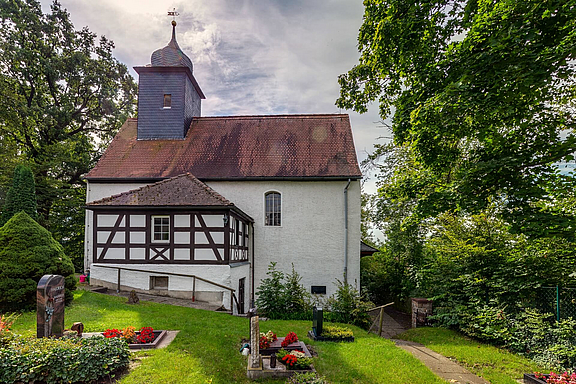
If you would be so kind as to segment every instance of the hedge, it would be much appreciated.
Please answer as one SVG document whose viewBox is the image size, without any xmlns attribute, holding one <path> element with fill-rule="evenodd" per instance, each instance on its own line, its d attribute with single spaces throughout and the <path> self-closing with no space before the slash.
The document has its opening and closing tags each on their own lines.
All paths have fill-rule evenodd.
<svg viewBox="0 0 576 384">
<path fill-rule="evenodd" d="M 96 337 L 80 339 L 72 338 L 55 339 L 51 338 L 26 338 L 20 337 L 13 340 L 0 349 L 0 383 L 9 384 L 20 382 L 30 383 L 37 382 L 44 382 L 48 384 L 73 383 L 87 383 L 104 377 L 117 370 L 128 366 L 130 353 L 127 343 L 121 339 L 106 339 L 102 337 Z"/>
</svg>

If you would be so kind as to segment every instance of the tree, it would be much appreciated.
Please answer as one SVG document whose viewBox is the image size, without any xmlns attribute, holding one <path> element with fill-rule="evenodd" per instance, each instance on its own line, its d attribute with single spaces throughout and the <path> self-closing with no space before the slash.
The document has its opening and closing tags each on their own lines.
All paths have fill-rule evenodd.
<svg viewBox="0 0 576 384">
<path fill-rule="evenodd" d="M 66 302 L 69 303 L 72 299 L 72 292 L 76 286 L 74 275 L 74 268 L 71 261 L 65 254 L 61 245 L 53 239 L 50 233 L 33 220 L 24 212 L 20 212 L 11 218 L 0 230 L 0 292 L 0 312 L 12 311 L 25 309 L 29 310 L 35 308 L 36 302 L 36 290 L 38 282 L 44 274 L 57 274 L 65 276 L 65 284 Z"/>
<path fill-rule="evenodd" d="M 135 105 L 136 85 L 125 66 L 112 56 L 113 43 L 103 36 L 96 43 L 96 35 L 85 28 L 79 31 L 75 30 L 65 9 L 55 0 L 48 14 L 43 14 L 40 4 L 37 0 L 0 0 L 0 93 L 2 100 L 0 107 L 0 139 L 10 144 L 13 155 L 30 164 L 35 177 L 40 223 L 60 235 L 60 239 L 75 238 L 68 231 L 68 223 L 61 215 L 66 209 L 57 212 L 57 220 L 50 220 L 55 201 L 69 203 L 79 208 L 83 203 L 85 184 L 81 177 L 92 168 L 109 141 L 127 117 L 133 113 Z M 83 222 L 83 215 L 71 215 L 74 221 Z M 2 168 L 0 174 L 7 172 Z"/>
<path fill-rule="evenodd" d="M 29 167 L 22 165 L 18 165 L 14 171 L 13 183 L 6 196 L 5 202 L 0 219 L 0 226 L 3 226 L 12 216 L 21 211 L 26 212 L 32 219 L 37 220 L 37 204 L 36 199 L 34 177 Z"/>
<path fill-rule="evenodd" d="M 340 77 L 341 94 L 336 105 L 365 113 L 368 103 L 379 100 L 381 118 L 392 117 L 394 144 L 407 149 L 415 169 L 402 176 L 395 191 L 396 195 L 416 199 L 415 213 L 419 218 L 433 217 L 442 212 L 457 210 L 470 213 L 479 212 L 497 201 L 500 215 L 513 224 L 513 230 L 536 236 L 555 234 L 573 237 L 576 222 L 574 214 L 551 203 L 559 196 L 573 196 L 575 177 L 558 175 L 553 162 L 572 159 L 576 146 L 574 105 L 576 93 L 574 59 L 576 55 L 576 7 L 568 0 L 543 1 L 539 0 L 514 1 L 506 0 L 483 1 L 469 0 L 365 0 L 365 13 L 358 39 L 361 55 L 359 64 Z"/>
</svg>

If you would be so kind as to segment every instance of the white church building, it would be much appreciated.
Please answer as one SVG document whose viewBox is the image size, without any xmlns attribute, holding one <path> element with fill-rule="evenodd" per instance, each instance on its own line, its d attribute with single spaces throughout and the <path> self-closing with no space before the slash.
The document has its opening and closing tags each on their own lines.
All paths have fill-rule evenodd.
<svg viewBox="0 0 576 384">
<path fill-rule="evenodd" d="M 87 175 L 87 208 L 85 238 L 85 266 L 91 273 L 91 284 L 192 299 L 220 304 L 242 314 L 255 299 L 255 293 L 271 262 L 275 262 L 278 270 L 289 273 L 293 266 L 302 277 L 302 283 L 309 292 L 329 296 L 336 291 L 336 279 L 346 281 L 359 289 L 360 269 L 360 180 L 362 176 L 358 165 L 349 118 L 346 114 L 231 116 L 201 117 L 201 101 L 205 97 L 194 76 L 192 62 L 178 47 L 173 23 L 172 39 L 167 46 L 154 52 L 149 65 L 134 68 L 139 75 L 138 117 L 126 121 L 96 166 Z"/>
</svg>

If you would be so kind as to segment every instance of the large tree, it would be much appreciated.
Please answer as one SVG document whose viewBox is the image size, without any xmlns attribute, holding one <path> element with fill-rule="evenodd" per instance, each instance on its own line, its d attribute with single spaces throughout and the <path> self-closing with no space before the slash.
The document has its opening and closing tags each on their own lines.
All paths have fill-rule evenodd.
<svg viewBox="0 0 576 384">
<path fill-rule="evenodd" d="M 575 124 L 576 120 L 575 105 L 576 7 L 573 0 L 450 0 L 365 0 L 365 13 L 358 40 L 361 55 L 359 64 L 340 77 L 341 93 L 337 106 L 364 112 L 372 101 L 379 101 L 382 118 L 392 117 L 394 144 L 405 149 L 413 168 L 402 171 L 395 180 L 393 192 L 405 200 L 415 199 L 414 212 L 420 217 L 429 217 L 445 211 L 478 212 L 495 203 L 515 230 L 538 236 L 552 234 L 573 235 L 575 223 L 572 204 L 551 204 L 560 198 L 573 197 L 575 178 L 560 176 L 552 163 L 571 159 L 576 147 Z"/>
<path fill-rule="evenodd" d="M 21 211 L 26 212 L 32 219 L 37 220 L 37 206 L 34 177 L 29 167 L 19 164 L 14 171 L 13 182 L 7 194 L 0 218 L 0 226 L 2 226 L 12 217 Z"/>
<path fill-rule="evenodd" d="M 86 28 L 75 30 L 65 9 L 55 0 L 48 14 L 43 13 L 39 2 L 32 0 L 0 0 L 0 93 L 2 100 L 0 107 L 0 140 L 11 144 L 11 155 L 26 160 L 35 174 L 40 223 L 55 233 L 58 239 L 65 242 L 78 237 L 76 229 L 81 223 L 83 214 L 67 214 L 70 206 L 78 208 L 82 205 L 85 194 L 82 176 L 92 168 L 107 143 L 124 121 L 134 112 L 136 85 L 125 66 L 112 56 L 113 43 L 102 36 L 97 42 L 97 36 Z M 75 249 L 65 249 L 71 256 L 82 251 L 82 244 L 68 244 Z M 4 174 L 8 171 L 0 165 L 0 173 Z"/>
</svg>

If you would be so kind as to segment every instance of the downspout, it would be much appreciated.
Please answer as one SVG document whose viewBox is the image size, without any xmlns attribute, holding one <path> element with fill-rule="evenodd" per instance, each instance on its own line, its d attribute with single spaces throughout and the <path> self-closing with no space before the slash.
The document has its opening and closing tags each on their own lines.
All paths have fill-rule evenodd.
<svg viewBox="0 0 576 384">
<path fill-rule="evenodd" d="M 255 294 L 254 290 L 255 286 L 254 278 L 255 274 L 254 272 L 255 268 L 254 259 L 255 252 L 254 243 L 255 245 L 254 236 L 254 223 L 251 223 L 251 232 L 252 254 L 252 261 L 250 266 L 251 268 L 251 299 L 250 308 L 254 308 L 255 306 Z"/>
<path fill-rule="evenodd" d="M 344 259 L 344 283 L 347 284 L 348 262 L 348 189 L 352 179 L 348 179 L 347 185 L 344 189 L 344 216 L 345 226 Z"/>
</svg>

